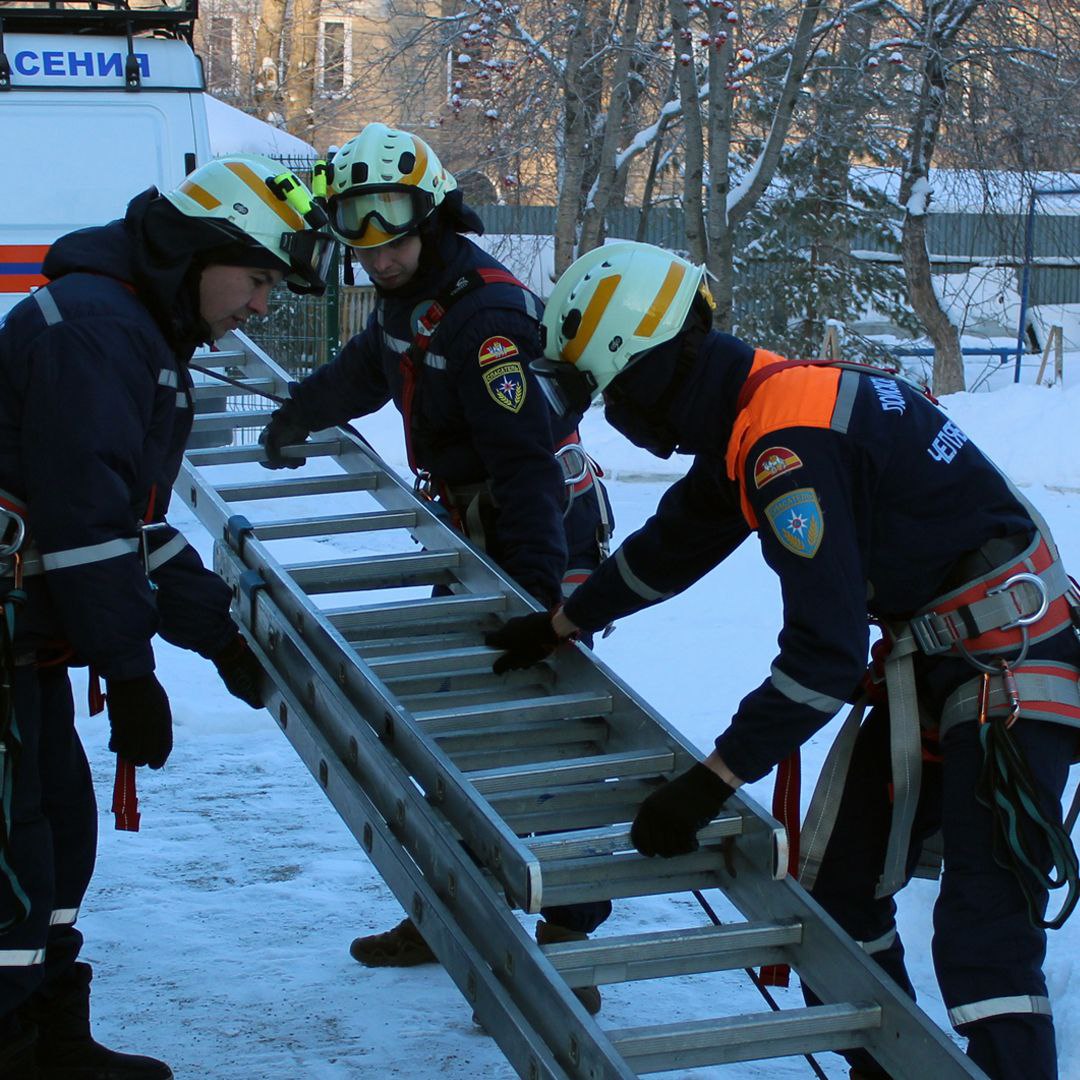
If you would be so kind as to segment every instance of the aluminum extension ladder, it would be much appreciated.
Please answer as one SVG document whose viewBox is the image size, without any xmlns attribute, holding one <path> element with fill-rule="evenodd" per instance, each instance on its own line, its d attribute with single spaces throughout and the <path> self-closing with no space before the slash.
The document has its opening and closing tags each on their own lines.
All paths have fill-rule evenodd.
<svg viewBox="0 0 1080 1080">
<path fill-rule="evenodd" d="M 256 437 L 273 407 L 250 394 L 285 394 L 289 376 L 241 334 L 232 334 L 222 350 L 195 359 L 238 380 L 240 387 L 205 381 L 197 385 L 194 439 L 176 489 L 215 538 L 215 568 L 234 589 L 234 610 L 273 678 L 266 706 L 520 1077 L 622 1080 L 647 1073 L 862 1046 L 895 1077 L 943 1080 L 984 1075 L 865 956 L 780 868 L 786 865 L 786 836 L 779 824 L 750 799 L 736 797 L 702 834 L 699 852 L 671 859 L 645 859 L 632 849 L 628 833 L 634 810 L 659 779 L 679 773 L 699 758 L 696 749 L 585 648 L 568 648 L 537 668 L 495 677 L 482 632 L 536 605 L 422 501 L 359 439 L 341 428 L 317 433 L 302 451 L 309 464 L 293 472 L 262 470 Z M 790 964 L 821 998 L 823 1005 L 611 1030 L 587 1014 L 570 987 L 662 978 L 776 963 Z M 513 911 L 538 912 L 541 906 L 719 888 L 749 922 L 613 936 L 540 948 Z M 446 586 L 452 595 L 431 597 L 432 585 Z"/>
</svg>

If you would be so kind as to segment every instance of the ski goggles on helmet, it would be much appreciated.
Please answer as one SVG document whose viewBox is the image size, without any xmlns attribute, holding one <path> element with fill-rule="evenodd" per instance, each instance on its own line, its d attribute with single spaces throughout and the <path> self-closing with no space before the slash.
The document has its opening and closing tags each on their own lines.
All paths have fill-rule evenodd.
<svg viewBox="0 0 1080 1080">
<path fill-rule="evenodd" d="M 414 231 L 435 208 L 435 201 L 430 193 L 414 186 L 389 184 L 385 185 L 366 185 L 330 198 L 329 207 L 332 226 L 336 233 L 353 246 L 362 248 L 379 246 Z"/>
<path fill-rule="evenodd" d="M 336 238 L 329 233 L 313 229 L 283 233 L 279 244 L 289 258 L 290 270 L 285 279 L 289 288 L 295 293 L 321 295 L 325 290 L 337 243 Z"/>
<path fill-rule="evenodd" d="M 538 377 L 539 386 L 555 415 L 561 418 L 575 415 L 580 417 L 589 408 L 597 383 L 592 374 L 567 361 L 554 361 L 543 357 L 530 362 L 530 368 Z"/>
</svg>

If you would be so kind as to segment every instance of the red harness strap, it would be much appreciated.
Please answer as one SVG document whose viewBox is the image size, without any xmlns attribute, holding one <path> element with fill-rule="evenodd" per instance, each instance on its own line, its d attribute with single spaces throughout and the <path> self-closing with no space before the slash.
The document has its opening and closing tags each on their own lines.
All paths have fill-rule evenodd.
<svg viewBox="0 0 1080 1080">
<path fill-rule="evenodd" d="M 788 839 L 788 874 L 797 877 L 800 852 L 800 831 L 801 757 L 797 748 L 778 767 L 772 802 L 772 815 L 786 828 Z M 790 979 L 790 966 L 785 964 L 761 966 L 759 978 L 762 985 L 788 987 Z"/>
</svg>

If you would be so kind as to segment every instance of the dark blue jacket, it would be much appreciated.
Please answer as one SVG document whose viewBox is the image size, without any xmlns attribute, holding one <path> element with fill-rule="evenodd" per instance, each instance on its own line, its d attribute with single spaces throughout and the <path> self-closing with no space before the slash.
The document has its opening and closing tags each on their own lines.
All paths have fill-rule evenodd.
<svg viewBox="0 0 1080 1080">
<path fill-rule="evenodd" d="M 533 294 L 509 284 L 487 284 L 456 301 L 439 324 L 418 376 L 413 408 L 414 449 L 418 467 L 426 469 L 437 482 L 453 486 L 488 482 L 499 510 L 496 522 L 499 563 L 521 585 L 544 603 L 555 603 L 568 556 L 562 518 L 565 501 L 563 477 L 551 449 L 577 426 L 578 416 L 556 423 L 528 363 L 540 355 L 538 329 L 542 306 Z M 391 399 L 402 409 L 401 355 L 412 342 L 419 317 L 426 313 L 433 299 L 468 270 L 479 267 L 505 268 L 462 235 L 444 232 L 437 267 L 423 264 L 416 278 L 404 289 L 383 293 L 366 329 L 347 344 L 335 360 L 291 388 L 300 418 L 311 430 L 320 430 L 378 410 Z"/>
<path fill-rule="evenodd" d="M 748 782 L 762 777 L 854 697 L 866 666 L 869 637 L 868 617 L 907 617 L 939 595 L 957 562 L 989 539 L 1033 535 L 1035 525 L 1000 473 L 943 413 L 915 389 L 888 378 L 845 372 L 846 422 L 842 429 L 793 425 L 770 433 L 745 448 L 742 482 L 765 558 L 781 579 L 784 620 L 770 676 L 741 702 L 729 726 L 715 745 L 732 772 Z M 751 532 L 741 508 L 739 484 L 729 477 L 727 457 L 739 395 L 755 353 L 740 340 L 714 332 L 706 338 L 670 417 L 684 451 L 695 454 L 689 472 L 665 493 L 653 517 L 587 580 L 566 603 L 566 616 L 588 631 L 682 591 L 726 558 Z M 938 705 L 948 691 L 973 674 L 965 662 L 917 659 L 922 684 Z M 1030 652 L 1076 663 L 1078 651 L 1074 637 L 1066 632 Z M 789 393 L 788 375 L 781 372 L 759 385 L 754 399 Z M 718 623 L 723 626 L 723 604 L 718 605 Z M 736 634 L 725 647 L 738 649 Z"/>
<path fill-rule="evenodd" d="M 163 522 L 192 422 L 191 380 L 186 366 L 198 335 L 190 295 L 179 296 L 176 273 L 155 280 L 139 247 L 137 199 L 127 220 L 63 236 L 52 247 L 43 268 L 51 283 L 13 308 L 0 326 L 0 487 L 27 504 L 29 533 L 46 571 L 27 580 L 28 601 L 17 622 L 19 648 L 72 647 L 76 662 L 90 663 L 106 678 L 132 678 L 154 670 L 153 634 L 209 657 L 220 651 L 236 632 L 229 614 L 230 591 L 174 529 L 167 527 L 149 533 L 152 590 L 138 545 L 140 521 Z"/>
</svg>

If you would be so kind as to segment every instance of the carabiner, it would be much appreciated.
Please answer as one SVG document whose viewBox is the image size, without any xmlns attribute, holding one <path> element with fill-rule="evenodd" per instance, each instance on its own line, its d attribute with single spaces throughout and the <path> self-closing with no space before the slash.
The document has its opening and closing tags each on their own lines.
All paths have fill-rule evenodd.
<svg viewBox="0 0 1080 1080">
<path fill-rule="evenodd" d="M 1001 673 L 1002 680 L 1010 711 L 1005 721 L 1006 730 L 1011 728 L 1019 717 L 1021 709 L 1021 701 L 1013 672 L 1007 661 L 1000 657 L 998 662 Z"/>
</svg>

